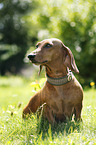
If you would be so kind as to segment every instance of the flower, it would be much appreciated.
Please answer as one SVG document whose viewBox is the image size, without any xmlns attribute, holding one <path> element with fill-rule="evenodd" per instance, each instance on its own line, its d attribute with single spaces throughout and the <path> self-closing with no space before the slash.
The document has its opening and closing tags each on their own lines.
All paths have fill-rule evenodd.
<svg viewBox="0 0 96 145">
<path fill-rule="evenodd" d="M 91 86 L 95 86 L 95 82 L 91 82 L 90 85 Z"/>
</svg>

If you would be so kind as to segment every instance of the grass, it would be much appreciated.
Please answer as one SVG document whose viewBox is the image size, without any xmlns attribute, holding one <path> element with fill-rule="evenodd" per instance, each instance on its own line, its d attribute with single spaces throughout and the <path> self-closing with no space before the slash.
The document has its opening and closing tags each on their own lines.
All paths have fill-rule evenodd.
<svg viewBox="0 0 96 145">
<path fill-rule="evenodd" d="M 22 111 L 25 105 L 26 105 L 30 98 L 34 93 L 36 91 L 43 85 L 44 79 L 40 79 L 40 85 L 37 84 L 39 83 L 31 83 L 31 79 L 25 79 L 20 77 L 16 77 L 12 76 L 14 77 L 0 77 L 0 145 L 32 145 L 30 144 L 37 145 L 50 145 L 80 145 L 96 145 L 96 90 L 94 89 L 85 90 L 84 93 L 84 100 L 83 105 L 82 116 L 83 122 L 79 123 L 77 122 L 73 122 L 54 124 L 56 125 L 52 126 L 46 121 L 42 121 L 41 119 L 37 120 L 36 115 L 33 114 L 29 119 L 25 120 L 22 119 Z"/>
</svg>

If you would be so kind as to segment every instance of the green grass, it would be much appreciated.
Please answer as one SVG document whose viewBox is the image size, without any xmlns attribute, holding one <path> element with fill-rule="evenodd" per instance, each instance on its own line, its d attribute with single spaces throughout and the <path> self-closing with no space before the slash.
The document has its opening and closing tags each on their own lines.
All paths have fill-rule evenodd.
<svg viewBox="0 0 96 145">
<path fill-rule="evenodd" d="M 42 121 L 41 119 L 37 120 L 36 115 L 32 115 L 29 119 L 25 120 L 22 119 L 22 111 L 25 105 L 26 105 L 30 98 L 34 93 L 34 91 L 37 91 L 43 84 L 44 80 L 42 79 L 40 82 L 40 86 L 37 84 L 31 83 L 32 78 L 30 80 L 19 77 L 0 77 L 0 145 L 32 145 L 30 144 L 37 145 L 56 145 L 96 145 L 96 91 L 95 89 L 85 90 L 84 93 L 84 100 L 83 105 L 82 116 L 83 122 L 79 123 L 77 122 L 73 122 L 54 124 L 56 125 L 52 126 L 46 121 Z"/>
</svg>

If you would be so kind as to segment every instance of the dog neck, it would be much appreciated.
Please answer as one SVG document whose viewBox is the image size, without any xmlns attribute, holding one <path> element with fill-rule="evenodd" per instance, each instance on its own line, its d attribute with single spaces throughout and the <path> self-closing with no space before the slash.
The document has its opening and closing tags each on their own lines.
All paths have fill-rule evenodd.
<svg viewBox="0 0 96 145">
<path fill-rule="evenodd" d="M 46 72 L 47 82 L 52 85 L 56 86 L 60 86 L 65 84 L 71 81 L 72 79 L 72 75 L 73 77 L 72 72 L 68 69 L 69 68 L 65 66 L 64 63 L 55 62 L 51 63 L 53 62 L 49 63 L 46 65 Z"/>
<path fill-rule="evenodd" d="M 49 64 L 45 66 L 46 68 L 46 74 L 50 77 L 54 78 L 58 78 L 63 77 L 67 75 L 69 71 L 68 68 L 61 64 L 57 63 L 53 63 Z"/>
</svg>

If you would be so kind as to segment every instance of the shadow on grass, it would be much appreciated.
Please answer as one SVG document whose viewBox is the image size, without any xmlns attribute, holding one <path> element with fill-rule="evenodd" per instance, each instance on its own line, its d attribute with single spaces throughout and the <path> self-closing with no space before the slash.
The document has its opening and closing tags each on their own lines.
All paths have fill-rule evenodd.
<svg viewBox="0 0 96 145">
<path fill-rule="evenodd" d="M 81 127 L 81 122 L 68 121 L 67 123 L 61 122 L 53 124 L 51 124 L 46 120 L 42 118 L 41 117 L 38 121 L 37 130 L 39 135 L 40 134 L 42 133 L 42 139 L 45 139 L 47 134 L 48 135 L 51 133 L 53 139 L 55 133 L 56 134 L 58 135 L 60 132 L 62 135 L 66 134 L 67 135 L 71 133 L 76 132 L 77 133 L 78 132 L 79 134 Z"/>
</svg>

